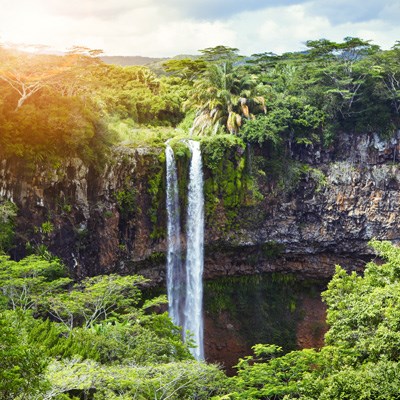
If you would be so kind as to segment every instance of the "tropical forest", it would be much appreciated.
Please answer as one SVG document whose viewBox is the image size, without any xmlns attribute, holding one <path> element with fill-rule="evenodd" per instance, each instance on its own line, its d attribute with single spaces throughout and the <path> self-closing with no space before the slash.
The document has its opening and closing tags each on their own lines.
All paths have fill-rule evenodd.
<svg viewBox="0 0 400 400">
<path fill-rule="evenodd" d="M 216 400 L 341 399 L 400 399 L 400 159 L 400 41 L 387 50 L 360 37 L 346 37 L 339 42 L 326 39 L 308 40 L 302 50 L 278 54 L 268 51 L 244 56 L 238 48 L 222 45 L 202 48 L 198 54 L 152 59 L 107 56 L 100 50 L 77 45 L 62 53 L 28 50 L 0 43 L 0 400 L 123 400 L 212 399 Z"/>
</svg>

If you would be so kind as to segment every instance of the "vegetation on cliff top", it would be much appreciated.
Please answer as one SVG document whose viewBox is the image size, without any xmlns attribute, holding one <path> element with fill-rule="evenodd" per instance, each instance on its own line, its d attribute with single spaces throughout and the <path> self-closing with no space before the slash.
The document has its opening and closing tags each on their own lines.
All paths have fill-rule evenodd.
<svg viewBox="0 0 400 400">
<path fill-rule="evenodd" d="M 203 55 L 196 59 L 173 59 L 165 63 L 166 75 L 158 77 L 146 67 L 122 67 L 104 64 L 99 57 L 99 52 L 77 47 L 64 56 L 26 54 L 0 46 L 0 146 L 4 155 L 23 157 L 36 162 L 53 160 L 60 157 L 77 155 L 89 161 L 99 161 L 111 144 L 123 141 L 137 144 L 154 142 L 158 145 L 169 137 L 182 134 L 182 130 L 170 131 L 155 136 L 147 127 L 178 127 L 181 122 L 185 135 L 191 125 L 194 133 L 203 134 L 229 133 L 242 136 L 244 140 L 256 143 L 271 142 L 275 145 L 284 139 L 301 144 L 322 143 L 329 144 L 336 130 L 341 129 L 354 132 L 376 132 L 389 135 L 399 124 L 400 100 L 400 47 L 398 43 L 390 50 L 384 51 L 364 40 L 349 37 L 339 44 L 324 39 L 307 42 L 308 51 L 300 53 L 287 53 L 279 56 L 268 52 L 245 58 L 238 54 L 238 49 L 222 46 L 202 50 Z"/>
</svg>

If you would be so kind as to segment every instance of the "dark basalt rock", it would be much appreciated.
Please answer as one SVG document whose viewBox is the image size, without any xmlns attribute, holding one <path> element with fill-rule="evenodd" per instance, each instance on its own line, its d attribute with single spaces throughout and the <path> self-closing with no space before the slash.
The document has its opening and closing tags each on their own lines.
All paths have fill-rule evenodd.
<svg viewBox="0 0 400 400">
<path fill-rule="evenodd" d="M 238 210 L 239 225 L 227 231 L 211 224 L 206 226 L 205 278 L 210 279 L 218 276 L 251 274 L 274 271 L 301 272 L 304 276 L 325 278 L 331 276 L 336 262 L 350 269 L 360 269 L 373 254 L 367 243 L 372 238 L 396 241 L 400 238 L 400 215 L 397 209 L 400 203 L 399 134 L 387 141 L 382 141 L 375 135 L 356 135 L 341 134 L 337 143 L 327 150 L 309 147 L 291 148 L 293 158 L 308 162 L 324 172 L 326 179 L 323 186 L 317 188 L 314 181 L 304 176 L 290 193 L 275 195 L 268 191 L 270 183 L 261 181 L 259 187 L 265 198 L 256 205 L 244 207 Z M 78 159 L 69 159 L 54 169 L 38 165 L 35 171 L 27 170 L 21 161 L 3 159 L 0 164 L 0 197 L 12 200 L 18 205 L 17 242 L 13 254 L 16 259 L 25 255 L 25 243 L 37 244 L 42 243 L 65 261 L 77 277 L 113 272 L 145 274 L 157 284 L 165 281 L 165 262 L 158 255 L 166 252 L 165 227 L 163 161 L 159 158 L 163 150 L 146 148 L 132 149 L 120 147 L 114 149 L 110 163 L 100 172 Z M 130 190 L 134 193 L 134 204 L 128 212 L 118 203 L 118 193 Z M 54 226 L 54 230 L 46 235 L 40 233 L 40 225 L 49 220 Z M 157 173 L 160 181 L 157 194 L 152 193 L 151 181 Z M 277 245 L 280 250 L 271 255 L 261 246 Z"/>
<path fill-rule="evenodd" d="M 258 185 L 263 198 L 256 204 L 243 206 L 237 210 L 236 223 L 229 229 L 221 229 L 221 224 L 208 221 L 205 234 L 205 265 L 204 276 L 206 280 L 270 273 L 294 273 L 301 279 L 319 279 L 325 282 L 333 275 L 335 265 L 339 264 L 349 270 L 361 271 L 366 262 L 375 256 L 367 242 L 373 238 L 398 242 L 400 238 L 400 193 L 399 134 L 387 141 L 382 141 L 375 135 L 350 135 L 342 133 L 329 149 L 301 146 L 290 146 L 290 157 L 323 171 L 325 178 L 323 185 L 319 185 L 305 173 L 290 191 L 278 192 L 268 177 L 258 177 Z M 151 279 L 151 285 L 158 286 L 165 284 L 166 223 L 165 206 L 165 176 L 161 149 L 119 147 L 114 149 L 110 162 L 101 170 L 85 165 L 80 159 L 68 159 L 54 168 L 37 165 L 35 170 L 29 170 L 21 161 L 0 159 L 0 198 L 14 201 L 18 207 L 16 245 L 11 254 L 17 259 L 26 255 L 26 242 L 33 246 L 46 245 L 51 252 L 62 258 L 76 278 L 112 272 L 123 274 L 139 273 Z M 213 317 L 206 309 L 206 351 L 211 360 L 224 362 L 228 368 L 241 356 L 249 353 L 251 344 L 238 334 L 240 323 L 224 311 Z M 299 300 L 299 307 L 307 316 L 297 324 L 297 345 L 301 347 L 320 344 L 326 328 L 324 322 L 325 308 L 318 298 L 305 296 Z M 226 217 L 222 202 L 215 209 L 214 221 L 224 221 Z M 51 222 L 53 229 L 45 232 L 41 229 L 43 222 Z M 322 327 L 312 341 L 309 332 L 316 327 Z M 225 335 L 223 342 L 218 339 L 223 331 Z"/>
</svg>

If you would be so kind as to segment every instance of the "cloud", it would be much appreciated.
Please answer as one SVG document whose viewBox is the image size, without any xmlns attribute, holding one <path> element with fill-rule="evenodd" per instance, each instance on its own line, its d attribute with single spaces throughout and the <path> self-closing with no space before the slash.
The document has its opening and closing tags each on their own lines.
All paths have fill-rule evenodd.
<svg viewBox="0 0 400 400">
<path fill-rule="evenodd" d="M 246 54 L 250 54 L 268 51 L 274 52 L 278 54 L 289 51 L 295 51 L 304 49 L 304 42 L 309 39 L 320 35 L 320 32 L 325 30 L 329 23 L 328 19 L 323 16 L 310 16 L 303 5 L 292 5 L 294 6 L 270 8 L 260 11 L 256 13 L 248 12 L 237 15 L 230 21 L 230 26 L 238 31 L 238 38 L 237 47 L 246 51 Z"/>
<path fill-rule="evenodd" d="M 255 0 L 239 1 L 234 3 L 230 0 L 164 0 L 162 1 L 156 0 L 71 0 L 67 1 L 63 0 L 31 0 L 38 5 L 42 5 L 45 8 L 53 15 L 76 18 L 79 19 L 89 17 L 98 18 L 102 20 L 111 20 L 119 17 L 126 13 L 141 9 L 150 7 L 156 10 L 157 14 L 164 16 L 164 22 L 168 23 L 167 17 L 173 16 L 180 19 L 221 21 L 234 15 L 246 11 L 256 11 L 271 7 L 280 7 L 300 3 L 305 0 Z"/>
<path fill-rule="evenodd" d="M 400 3 L 397 1 L 390 1 L 385 4 L 385 5 L 379 14 L 379 18 L 384 21 L 385 21 L 394 25 L 398 25 L 400 18 Z"/>
<path fill-rule="evenodd" d="M 318 0 L 315 0 L 305 3 L 308 13 L 314 15 L 325 15 L 333 25 L 339 25 L 347 23 L 360 23 L 378 19 L 384 17 L 388 17 L 387 10 L 390 10 L 399 16 L 400 12 L 400 3 L 396 0 L 326 0 L 322 1 Z"/>
<path fill-rule="evenodd" d="M 236 36 L 235 32 L 227 28 L 225 24 L 218 22 L 204 21 L 206 22 L 184 21 L 178 21 L 166 24 L 162 24 L 147 34 L 139 37 L 135 44 L 136 54 L 142 54 L 147 51 L 147 55 L 154 56 L 168 56 L 180 54 L 196 54 L 197 50 L 209 47 L 213 47 L 222 43 L 229 46 L 234 44 L 236 40 Z M 154 48 L 149 52 L 147 49 L 149 43 L 152 43 Z M 117 48 L 112 51 L 117 54 Z M 119 52 L 124 50 L 122 45 Z"/>
<path fill-rule="evenodd" d="M 192 54 L 203 48 L 215 46 L 222 43 L 228 45 L 233 44 L 237 38 L 234 30 L 230 29 L 226 23 L 219 21 L 196 20 L 179 18 L 175 15 L 173 10 L 167 10 L 160 12 L 158 8 L 149 3 L 117 15 L 112 19 L 102 19 L 97 15 L 91 15 L 85 16 L 79 12 L 80 18 L 72 18 L 72 16 L 53 16 L 37 26 L 34 34 L 29 36 L 37 43 L 49 43 L 52 47 L 59 48 L 71 47 L 73 45 L 81 45 L 93 48 L 102 48 L 107 54 L 120 55 L 140 55 L 158 57 L 163 56 L 167 57 L 185 53 Z M 19 41 L 26 41 L 19 36 Z M 50 36 L 47 32 L 53 32 Z"/>
<path fill-rule="evenodd" d="M 48 9 L 57 15 L 69 16 L 76 18 L 83 18 L 89 16 L 104 19 L 111 19 L 120 16 L 125 13 L 142 8 L 153 7 L 162 15 L 171 14 L 192 20 L 222 20 L 241 12 L 250 10 L 254 11 L 278 5 L 276 0 L 252 0 L 233 2 L 229 0 L 165 0 L 161 1 L 157 0 L 104 0 L 100 1 L 96 0 L 35 0 L 47 4 Z M 279 6 L 294 4 L 303 0 L 280 0 Z M 169 22 L 165 18 L 164 22 Z"/>
<path fill-rule="evenodd" d="M 152 1 L 146 0 L 141 1 L 135 0 L 67 0 L 36 0 L 43 4 L 50 14 L 54 16 L 60 16 L 78 19 L 82 19 L 90 17 L 102 20 L 113 20 L 124 14 L 138 9 L 145 8 L 152 3 Z"/>
<path fill-rule="evenodd" d="M 342 23 L 333 23 L 329 15 L 323 13 L 319 14 L 311 10 L 311 3 L 265 9 L 257 12 L 247 12 L 236 15 L 230 20 L 229 27 L 237 31 L 237 38 L 236 47 L 245 50 L 246 54 L 268 51 L 272 51 L 279 54 L 284 52 L 301 50 L 306 48 L 304 44 L 307 40 L 324 38 L 335 41 L 342 41 L 344 37 L 349 36 L 360 37 L 366 40 L 371 40 L 385 48 L 390 48 L 398 38 L 397 20 L 391 23 L 388 18 L 382 18 L 378 15 L 372 20 L 356 22 L 346 21 Z"/>
<path fill-rule="evenodd" d="M 4 40 L 34 43 L 45 43 L 59 49 L 79 45 L 103 49 L 107 54 L 122 55 L 169 56 L 185 53 L 196 54 L 197 50 L 221 44 L 238 48 L 246 55 L 266 51 L 282 52 L 301 50 L 306 40 L 324 38 L 339 41 L 348 36 L 356 36 L 374 41 L 385 48 L 392 46 L 399 39 L 397 25 L 400 18 L 400 3 L 396 0 L 384 0 L 380 2 L 373 0 L 322 0 L 284 0 L 279 2 L 270 0 L 251 0 L 234 3 L 227 0 L 163 0 L 101 0 L 19 0 L 3 8 L 0 17 L 0 39 Z"/>
<path fill-rule="evenodd" d="M 179 11 L 181 15 L 193 19 L 202 20 L 206 19 L 217 20 L 222 20 L 245 11 L 256 11 L 271 7 L 295 4 L 303 0 L 248 0 L 244 1 L 220 0 L 164 0 L 162 3 L 162 8 L 171 7 Z"/>
</svg>

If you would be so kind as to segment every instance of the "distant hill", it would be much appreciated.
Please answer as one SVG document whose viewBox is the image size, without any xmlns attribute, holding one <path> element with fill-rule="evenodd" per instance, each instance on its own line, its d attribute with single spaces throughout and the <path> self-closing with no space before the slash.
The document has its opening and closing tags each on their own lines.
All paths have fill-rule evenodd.
<svg viewBox="0 0 400 400">
<path fill-rule="evenodd" d="M 146 65 L 150 64 L 164 61 L 168 59 L 169 58 L 156 58 L 137 56 L 103 56 L 101 57 L 100 57 L 102 61 L 108 64 L 113 64 L 123 66 Z"/>
<path fill-rule="evenodd" d="M 146 66 L 156 74 L 160 76 L 161 75 L 166 75 L 166 73 L 162 66 L 165 61 L 172 59 L 180 59 L 189 58 L 194 59 L 200 56 L 181 54 L 183 55 L 178 55 L 171 58 L 155 58 L 139 56 L 104 56 L 100 57 L 102 61 L 107 64 L 111 64 L 123 66 Z"/>
</svg>

